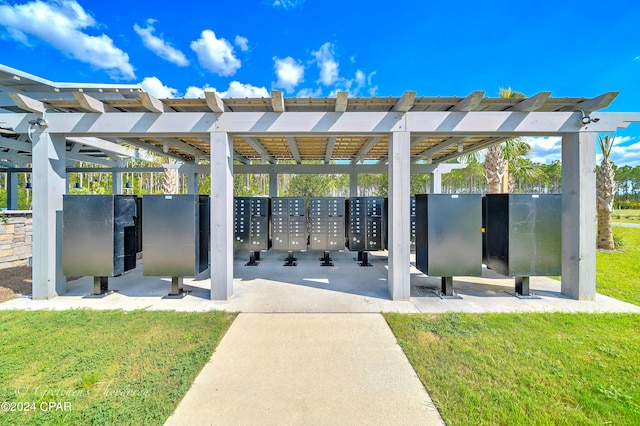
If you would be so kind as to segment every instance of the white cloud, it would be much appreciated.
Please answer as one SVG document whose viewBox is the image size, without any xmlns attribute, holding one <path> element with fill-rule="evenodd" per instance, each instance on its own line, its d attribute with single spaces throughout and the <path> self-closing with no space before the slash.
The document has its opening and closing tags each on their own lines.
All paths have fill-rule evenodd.
<svg viewBox="0 0 640 426">
<path fill-rule="evenodd" d="M 186 98 L 204 98 L 204 96 L 205 88 L 200 88 L 195 86 L 191 86 L 189 87 L 188 87 L 184 96 Z"/>
<path fill-rule="evenodd" d="M 284 9 L 289 9 L 294 8 L 304 3 L 305 0 L 274 0 L 273 5 L 275 7 L 280 7 Z"/>
<path fill-rule="evenodd" d="M 556 160 L 561 160 L 561 150 L 562 138 L 559 136 L 554 136 L 552 137 L 525 137 L 526 142 L 531 146 L 531 159 L 535 162 L 548 164 Z"/>
<path fill-rule="evenodd" d="M 183 53 L 179 50 L 173 47 L 160 37 L 154 35 L 155 28 L 152 25 L 153 21 L 149 20 L 146 28 L 143 28 L 134 23 L 134 30 L 141 38 L 146 47 L 160 57 L 179 66 L 185 66 L 189 65 L 189 62 Z"/>
<path fill-rule="evenodd" d="M 314 90 L 310 88 L 304 88 L 299 91 L 296 96 L 301 98 L 308 97 L 312 97 L 312 98 L 321 96 L 322 92 L 322 89 L 318 87 L 316 90 Z"/>
<path fill-rule="evenodd" d="M 278 87 L 284 88 L 288 93 L 292 92 L 297 85 L 304 81 L 304 66 L 291 57 L 280 59 L 276 57 L 272 57 L 275 63 L 274 66 L 278 80 L 275 84 Z"/>
<path fill-rule="evenodd" d="M 236 35 L 235 39 L 234 44 L 239 47 L 241 51 L 245 52 L 249 50 L 248 41 L 249 40 L 245 37 L 241 37 L 243 36 Z"/>
<path fill-rule="evenodd" d="M 154 77 L 146 77 L 140 84 L 143 90 L 147 92 L 153 96 L 160 99 L 173 98 L 177 97 L 178 93 L 177 89 L 172 88 L 164 85 L 157 77 L 153 76 Z"/>
<path fill-rule="evenodd" d="M 221 98 L 254 98 L 269 97 L 270 95 L 268 91 L 265 87 L 259 87 L 248 84 L 244 84 L 237 81 L 232 81 L 226 91 L 218 91 L 214 88 L 207 86 L 203 88 L 192 86 L 188 87 L 184 98 L 204 98 L 204 91 L 216 91 Z"/>
<path fill-rule="evenodd" d="M 0 3 L 0 24 L 5 27 L 11 38 L 29 46 L 29 36 L 32 36 L 50 45 L 70 57 L 89 64 L 99 69 L 107 70 L 114 78 L 135 79 L 134 67 L 129 63 L 129 57 L 125 52 L 114 46 L 112 39 L 104 34 L 97 36 L 91 36 L 81 30 L 98 26 L 95 20 L 74 0 L 61 0 L 47 3 L 38 0 L 13 6 Z"/>
<path fill-rule="evenodd" d="M 339 74 L 339 65 L 334 56 L 334 49 L 332 43 L 327 42 L 322 45 L 318 51 L 313 51 L 312 53 L 320 70 L 320 77 L 319 81 L 324 85 L 329 86 L 336 82 Z"/>
<path fill-rule="evenodd" d="M 634 167 L 640 165 L 640 141 L 638 138 L 624 137 L 617 137 L 611 151 L 611 161 L 620 167 L 621 166 L 628 165 Z M 597 159 L 598 163 L 602 161 L 602 156 L 598 155 Z"/>
<path fill-rule="evenodd" d="M 234 56 L 234 51 L 233 47 L 226 39 L 222 38 L 218 39 L 212 30 L 203 30 L 199 39 L 192 42 L 190 46 L 193 51 L 197 54 L 200 64 L 204 67 L 220 76 L 232 76 L 241 66 L 241 61 Z"/>
</svg>

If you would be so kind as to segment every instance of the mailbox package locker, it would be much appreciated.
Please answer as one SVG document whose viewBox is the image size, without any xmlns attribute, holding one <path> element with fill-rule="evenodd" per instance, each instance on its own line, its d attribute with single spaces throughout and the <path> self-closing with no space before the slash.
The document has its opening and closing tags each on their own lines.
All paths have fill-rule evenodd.
<svg viewBox="0 0 640 426">
<path fill-rule="evenodd" d="M 384 197 L 353 197 L 346 200 L 347 226 L 347 248 L 351 251 L 372 251 L 384 249 Z"/>
<path fill-rule="evenodd" d="M 447 296 L 453 296 L 453 276 L 482 276 L 482 200 L 480 194 L 427 194 L 416 196 L 416 268 L 430 276 L 442 276 L 442 295 Z"/>
<path fill-rule="evenodd" d="M 525 296 L 529 295 L 529 276 L 552 276 L 561 275 L 562 238 L 561 233 L 561 194 L 488 194 L 485 199 L 486 207 L 486 224 L 485 228 L 487 267 L 501 274 L 516 278 L 516 294 Z"/>
<path fill-rule="evenodd" d="M 345 234 L 344 230 L 345 224 L 345 200 L 341 197 L 325 197 L 323 198 L 311 198 L 310 203 L 309 222 L 310 220 L 310 249 L 315 250 L 330 251 L 343 250 L 345 245 Z"/>
<path fill-rule="evenodd" d="M 259 251 L 268 250 L 271 246 L 270 229 L 271 208 L 270 199 L 266 197 L 234 197 L 234 250 L 241 251 Z"/>
<path fill-rule="evenodd" d="M 272 199 L 272 249 L 277 250 L 291 251 L 294 250 L 306 250 L 307 244 L 306 202 L 306 197 L 277 197 Z"/>
<path fill-rule="evenodd" d="M 108 277 L 120 275 L 136 267 L 137 238 L 136 233 L 136 198 L 131 195 L 63 195 L 63 273 L 67 276 L 94 276 L 94 295 L 103 295 L 108 293 Z"/>
<path fill-rule="evenodd" d="M 144 195 L 143 200 L 143 251 L 144 255 L 143 276 L 172 276 L 172 295 L 182 294 L 182 277 L 194 277 L 208 268 L 209 258 L 210 200 L 208 196 L 202 195 Z"/>
<path fill-rule="evenodd" d="M 416 236 L 416 200 L 414 195 L 410 199 L 410 252 L 415 252 Z M 385 197 L 384 230 L 385 228 L 384 237 L 384 244 L 385 248 L 389 247 L 388 239 L 389 233 L 389 226 L 388 222 L 389 216 L 389 199 Z"/>
</svg>

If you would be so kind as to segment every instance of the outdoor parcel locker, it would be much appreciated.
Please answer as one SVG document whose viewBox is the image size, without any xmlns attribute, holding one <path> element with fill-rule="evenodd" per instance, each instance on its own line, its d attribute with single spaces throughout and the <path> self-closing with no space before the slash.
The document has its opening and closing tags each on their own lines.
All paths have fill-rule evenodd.
<svg viewBox="0 0 640 426">
<path fill-rule="evenodd" d="M 346 212 L 347 248 L 351 251 L 358 251 L 358 260 L 361 260 L 361 266 L 371 266 L 368 262 L 368 251 L 384 250 L 384 225 L 386 220 L 384 216 L 384 197 L 351 197 L 346 200 Z"/>
<path fill-rule="evenodd" d="M 172 291 L 170 295 L 177 296 L 182 294 L 182 277 L 195 277 L 208 268 L 209 258 L 210 198 L 204 195 L 187 195 L 143 195 L 143 276 L 172 276 Z"/>
<path fill-rule="evenodd" d="M 108 276 L 118 276 L 136 267 L 137 240 L 135 223 L 136 217 L 136 202 L 134 196 L 126 195 L 63 195 L 63 273 L 67 276 L 94 276 L 94 295 L 108 295 Z"/>
<path fill-rule="evenodd" d="M 295 250 L 307 250 L 307 240 L 306 197 L 274 197 L 272 201 L 272 246 L 273 250 L 284 250 L 289 253 L 286 259 L 285 266 L 297 266 L 296 259 L 292 256 Z"/>
<path fill-rule="evenodd" d="M 482 233 L 481 224 L 482 214 L 481 209 L 482 203 L 481 194 L 425 194 L 416 196 L 416 268 L 430 276 L 442 276 L 441 296 L 454 296 L 452 276 L 482 276 Z"/>
<path fill-rule="evenodd" d="M 271 199 L 267 197 L 234 197 L 234 250 L 239 251 L 246 251 L 250 253 L 250 261 L 245 265 L 252 266 L 257 265 L 260 258 L 260 252 L 271 249 L 271 234 L 270 230 L 271 214 Z"/>
<path fill-rule="evenodd" d="M 516 295 L 529 296 L 529 276 L 554 276 L 561 275 L 562 238 L 561 231 L 561 194 L 487 194 L 486 199 L 486 238 L 487 266 L 498 273 L 516 278 Z"/>
<path fill-rule="evenodd" d="M 331 251 L 343 250 L 345 247 L 345 199 L 341 197 L 315 197 L 310 199 L 310 210 L 309 214 L 310 230 L 310 246 L 311 250 L 321 250 L 325 253 L 321 259 L 321 266 L 334 266 L 329 253 Z"/>
</svg>

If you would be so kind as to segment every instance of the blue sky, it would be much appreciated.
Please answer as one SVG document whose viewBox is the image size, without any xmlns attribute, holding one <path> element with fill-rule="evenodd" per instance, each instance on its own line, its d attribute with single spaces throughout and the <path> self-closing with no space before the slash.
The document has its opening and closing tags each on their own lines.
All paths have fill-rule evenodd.
<svg viewBox="0 0 640 426">
<path fill-rule="evenodd" d="M 348 90 L 351 96 L 399 96 L 407 90 L 416 90 L 419 96 L 466 96 L 475 90 L 484 90 L 489 97 L 497 96 L 500 87 L 510 87 L 531 96 L 541 91 L 551 91 L 554 97 L 593 97 L 612 90 L 621 93 L 606 111 L 640 111 L 640 4 L 637 0 L 581 1 L 455 1 L 269 0 L 186 1 L 170 3 L 141 0 L 116 0 L 0 1 L 0 63 L 56 82 L 139 83 L 158 97 L 198 97 L 207 89 L 214 89 L 226 97 L 268 96 L 270 89 L 283 89 L 286 96 L 333 96 L 337 90 Z M 616 164 L 640 165 L 640 123 L 619 132 L 612 157 Z M 535 161 L 547 162 L 559 158 L 559 138 L 533 139 Z"/>
</svg>

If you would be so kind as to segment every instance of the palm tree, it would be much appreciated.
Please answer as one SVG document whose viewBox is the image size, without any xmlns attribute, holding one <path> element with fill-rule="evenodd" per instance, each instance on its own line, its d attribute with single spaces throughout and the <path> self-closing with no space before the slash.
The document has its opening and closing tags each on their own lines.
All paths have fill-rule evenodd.
<svg viewBox="0 0 640 426">
<path fill-rule="evenodd" d="M 599 170 L 597 178 L 597 202 L 598 224 L 598 248 L 609 250 L 615 249 L 612 230 L 612 210 L 615 193 L 615 175 L 614 170 L 610 161 L 610 154 L 615 139 L 606 134 L 605 138 L 599 137 L 599 143 L 603 157 Z"/>
<path fill-rule="evenodd" d="M 527 155 L 531 148 L 522 138 L 516 138 L 505 141 L 501 144 L 493 146 L 487 149 L 484 162 L 484 170 L 488 185 L 488 194 L 503 193 L 504 177 L 508 172 L 509 164 L 511 162 L 513 166 L 517 166 L 517 158 Z M 520 92 L 512 91 L 511 88 L 500 88 L 499 95 L 502 98 L 525 98 L 526 96 Z M 516 175 L 518 172 L 516 167 L 512 167 L 512 170 Z M 507 192 L 511 192 L 510 188 Z"/>
</svg>

